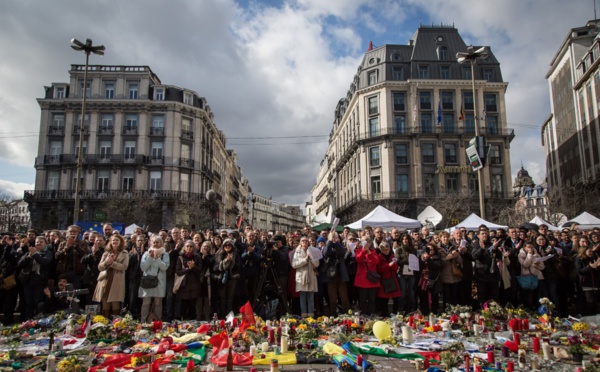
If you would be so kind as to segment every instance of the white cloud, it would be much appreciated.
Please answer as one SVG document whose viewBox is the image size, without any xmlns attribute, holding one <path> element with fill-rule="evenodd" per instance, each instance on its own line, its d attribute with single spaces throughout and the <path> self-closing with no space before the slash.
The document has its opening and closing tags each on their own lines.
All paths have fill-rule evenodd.
<svg viewBox="0 0 600 372">
<path fill-rule="evenodd" d="M 0 179 L 0 194 L 5 194 L 9 196 L 16 198 L 14 199 L 19 199 L 23 198 L 24 191 L 29 190 L 34 190 L 34 184 L 21 183 L 17 183 L 5 180 Z"/>
</svg>

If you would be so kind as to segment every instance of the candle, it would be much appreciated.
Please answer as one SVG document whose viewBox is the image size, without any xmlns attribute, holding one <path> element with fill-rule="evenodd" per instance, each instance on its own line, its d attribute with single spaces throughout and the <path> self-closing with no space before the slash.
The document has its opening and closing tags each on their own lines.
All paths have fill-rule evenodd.
<svg viewBox="0 0 600 372">
<path fill-rule="evenodd" d="M 518 352 L 518 362 L 519 368 L 525 368 L 526 364 L 526 351 L 523 349 L 519 349 Z"/>
<path fill-rule="evenodd" d="M 535 354 L 537 354 L 539 353 L 540 345 L 540 341 L 539 337 L 534 337 L 533 340 L 533 350 Z"/>
<path fill-rule="evenodd" d="M 362 355 L 360 354 L 358 354 L 356 360 L 357 367 L 358 367 L 360 371 L 362 369 L 363 359 Z"/>
<path fill-rule="evenodd" d="M 520 334 L 518 333 L 514 333 L 513 338 L 513 340 L 517 346 L 517 348 L 520 344 Z"/>
<path fill-rule="evenodd" d="M 47 366 L 46 371 L 52 372 L 56 370 L 56 358 L 54 354 L 49 354 L 47 360 Z"/>
<path fill-rule="evenodd" d="M 427 358 L 426 357 L 423 361 L 423 365 L 424 369 L 429 369 L 430 365 L 429 359 Z"/>
<path fill-rule="evenodd" d="M 495 356 L 493 351 L 488 351 L 487 355 L 488 363 L 492 363 L 492 365 L 495 361 Z"/>
<path fill-rule="evenodd" d="M 495 368 L 498 370 L 502 370 L 502 363 L 500 361 L 496 361 L 495 364 Z"/>
<path fill-rule="evenodd" d="M 479 336 L 480 332 L 480 325 L 476 324 L 473 324 L 473 331 L 475 336 Z"/>
<path fill-rule="evenodd" d="M 269 327 L 270 327 L 272 323 L 271 324 L 271 320 L 267 320 L 266 322 L 266 326 Z"/>
<path fill-rule="evenodd" d="M 465 370 L 466 372 L 470 372 L 470 356 L 469 354 L 465 354 L 464 356 L 465 362 Z"/>
<path fill-rule="evenodd" d="M 288 352 L 288 348 L 289 344 L 288 341 L 288 337 L 283 335 L 281 337 L 281 351 L 282 353 L 286 353 Z"/>
<path fill-rule="evenodd" d="M 478 365 L 475 366 L 475 372 L 482 372 L 482 366 L 478 364 Z"/>
<path fill-rule="evenodd" d="M 255 345 L 251 345 L 250 348 L 249 352 L 251 356 L 255 357 L 257 353 L 256 352 L 256 347 Z"/>
<path fill-rule="evenodd" d="M 514 372 L 514 362 L 512 361 L 508 361 L 507 364 L 507 372 Z"/>
<path fill-rule="evenodd" d="M 528 331 L 529 329 L 529 320 L 527 318 L 523 318 L 525 319 L 522 319 L 521 326 L 522 330 Z"/>
<path fill-rule="evenodd" d="M 442 326 L 442 330 L 445 331 L 449 331 L 450 329 L 450 323 L 448 322 L 443 322 L 441 326 Z"/>
<path fill-rule="evenodd" d="M 402 335 L 403 343 L 406 344 L 412 344 L 413 342 L 413 335 L 412 328 L 405 326 L 403 326 L 402 329 Z"/>
<path fill-rule="evenodd" d="M 195 364 L 193 359 L 189 359 L 186 366 L 186 372 L 190 372 L 194 370 Z"/>
<path fill-rule="evenodd" d="M 411 327 L 415 326 L 414 325 L 414 320 L 413 316 L 410 316 L 408 319 L 408 325 Z"/>
<path fill-rule="evenodd" d="M 544 342 L 542 345 L 543 354 L 544 358 L 544 360 L 549 360 L 550 358 L 550 346 L 548 342 Z"/>
<path fill-rule="evenodd" d="M 429 324 L 432 325 L 435 323 L 435 318 L 434 314 L 430 313 L 429 316 Z"/>
<path fill-rule="evenodd" d="M 263 353 L 269 352 L 268 351 L 269 347 L 269 343 L 267 342 L 263 342 L 262 345 L 261 349 Z"/>
<path fill-rule="evenodd" d="M 273 344 L 275 341 L 275 330 L 276 329 L 272 328 L 270 329 L 269 330 L 269 335 L 268 340 L 270 344 Z"/>
<path fill-rule="evenodd" d="M 502 357 L 507 358 L 509 357 L 510 350 L 509 349 L 507 346 L 502 346 L 502 348 L 501 353 Z"/>
</svg>

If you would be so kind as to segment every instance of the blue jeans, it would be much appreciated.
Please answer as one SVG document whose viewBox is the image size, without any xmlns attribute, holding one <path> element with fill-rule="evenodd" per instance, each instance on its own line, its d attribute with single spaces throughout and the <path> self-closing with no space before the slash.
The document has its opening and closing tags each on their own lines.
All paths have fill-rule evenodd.
<svg viewBox="0 0 600 372">
<path fill-rule="evenodd" d="M 314 293 L 312 292 L 299 292 L 300 298 L 300 302 L 301 314 L 307 314 L 312 316 L 314 313 Z"/>
<path fill-rule="evenodd" d="M 400 311 L 411 312 L 417 310 L 416 293 L 416 275 L 400 275 L 399 279 L 401 289 L 401 293 L 399 309 Z"/>
</svg>

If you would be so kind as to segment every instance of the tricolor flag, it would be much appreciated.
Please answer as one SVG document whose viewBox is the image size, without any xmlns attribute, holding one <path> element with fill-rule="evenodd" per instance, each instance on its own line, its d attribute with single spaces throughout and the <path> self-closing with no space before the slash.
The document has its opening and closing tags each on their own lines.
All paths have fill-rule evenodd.
<svg viewBox="0 0 600 372">
<path fill-rule="evenodd" d="M 442 109 L 441 100 L 438 100 L 438 105 L 437 120 L 437 124 L 440 125 L 441 125 L 442 121 Z"/>
<path fill-rule="evenodd" d="M 460 121 L 464 120 L 464 112 L 463 107 L 461 107 L 459 119 Z"/>
<path fill-rule="evenodd" d="M 242 316 L 242 322 L 240 326 L 240 330 L 242 331 L 256 324 L 252 307 L 249 300 L 247 303 L 240 308 L 240 312 Z"/>
</svg>

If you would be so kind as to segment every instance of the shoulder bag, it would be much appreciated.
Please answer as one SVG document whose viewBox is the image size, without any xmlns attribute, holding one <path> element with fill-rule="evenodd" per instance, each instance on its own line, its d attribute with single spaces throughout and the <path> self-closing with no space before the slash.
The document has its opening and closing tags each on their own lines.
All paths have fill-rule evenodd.
<svg viewBox="0 0 600 372">
<path fill-rule="evenodd" d="M 173 290 L 173 293 L 176 294 L 179 290 L 186 276 L 186 274 L 181 275 L 175 274 Z M 179 258 L 182 264 L 182 267 L 184 264 L 183 260 L 180 256 Z"/>
<path fill-rule="evenodd" d="M 537 288 L 538 286 L 538 280 L 537 276 L 532 274 L 530 267 L 529 269 L 530 273 L 529 275 L 525 275 L 517 276 L 517 279 L 520 287 L 525 290 L 533 290 Z"/>
<path fill-rule="evenodd" d="M 379 282 L 381 275 L 375 271 L 370 270 L 366 261 L 365 260 L 365 264 L 367 271 L 367 280 L 374 284 Z"/>
<path fill-rule="evenodd" d="M 328 279 L 334 279 L 338 274 L 339 259 L 336 251 L 335 255 L 329 257 L 327 261 L 326 275 Z"/>
</svg>

